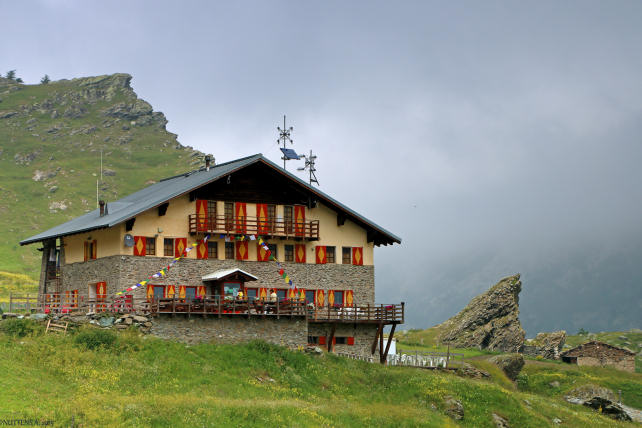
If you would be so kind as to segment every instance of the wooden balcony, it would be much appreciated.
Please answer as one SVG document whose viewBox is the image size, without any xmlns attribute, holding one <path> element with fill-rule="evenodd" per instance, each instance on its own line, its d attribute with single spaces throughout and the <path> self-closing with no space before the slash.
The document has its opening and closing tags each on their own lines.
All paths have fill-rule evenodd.
<svg viewBox="0 0 642 428">
<path fill-rule="evenodd" d="M 319 240 L 319 220 L 294 222 L 294 220 L 288 221 L 281 219 L 268 219 L 248 216 L 240 218 L 234 218 L 223 216 L 206 216 L 195 214 L 189 214 L 189 233 L 196 233 L 227 234 L 253 234 L 268 237 L 276 237 L 292 239 Z"/>
</svg>

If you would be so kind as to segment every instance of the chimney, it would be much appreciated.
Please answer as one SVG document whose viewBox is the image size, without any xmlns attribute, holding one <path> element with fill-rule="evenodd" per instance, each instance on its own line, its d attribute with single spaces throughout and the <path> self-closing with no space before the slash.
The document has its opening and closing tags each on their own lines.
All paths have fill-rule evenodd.
<svg viewBox="0 0 642 428">
<path fill-rule="evenodd" d="M 105 216 L 106 212 L 106 204 L 104 200 L 100 200 L 99 202 L 100 212 L 100 217 L 101 217 Z"/>
<path fill-rule="evenodd" d="M 205 162 L 206 170 L 209 171 L 210 169 L 211 156 L 210 155 L 206 155 L 205 158 Z"/>
</svg>

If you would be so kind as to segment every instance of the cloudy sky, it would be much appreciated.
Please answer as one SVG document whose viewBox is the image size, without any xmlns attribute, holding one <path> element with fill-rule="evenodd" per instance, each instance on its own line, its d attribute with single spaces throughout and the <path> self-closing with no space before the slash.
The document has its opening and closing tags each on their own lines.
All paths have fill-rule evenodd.
<svg viewBox="0 0 642 428">
<path fill-rule="evenodd" d="M 504 275 L 522 273 L 521 318 L 529 336 L 546 329 L 601 330 L 642 328 L 642 3 L 638 1 L 430 2 L 292 2 L 30 1 L 0 1 L 3 31 L 0 40 L 0 68 L 17 70 L 26 83 L 37 83 L 45 73 L 56 79 L 124 72 L 132 74 L 134 91 L 169 118 L 168 130 L 178 134 L 180 143 L 214 154 L 218 162 L 260 152 L 277 161 L 276 129 L 285 113 L 294 129 L 294 150 L 318 154 L 318 176 L 322 189 L 404 239 L 401 246 L 377 248 L 377 302 L 408 302 L 408 327 L 426 327 L 445 320 Z"/>
</svg>

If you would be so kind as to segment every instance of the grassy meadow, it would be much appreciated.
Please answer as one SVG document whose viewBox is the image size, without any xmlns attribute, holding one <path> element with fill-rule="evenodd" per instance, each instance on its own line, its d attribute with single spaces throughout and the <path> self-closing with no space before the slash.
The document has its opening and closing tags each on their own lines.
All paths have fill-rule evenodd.
<svg viewBox="0 0 642 428">
<path fill-rule="evenodd" d="M 561 419 L 564 426 L 585 427 L 634 426 L 616 422 L 588 409 L 566 403 L 560 397 L 568 387 L 591 382 L 622 390 L 625 404 L 638 405 L 642 399 L 642 375 L 623 375 L 612 369 L 592 369 L 529 361 L 517 383 L 513 383 L 483 359 L 470 362 L 491 371 L 491 380 L 474 380 L 443 372 L 401 367 L 389 367 L 327 355 L 319 357 L 259 342 L 242 345 L 206 344 L 191 346 L 140 335 L 134 330 L 116 334 L 111 331 L 85 328 L 68 336 L 42 335 L 42 325 L 30 324 L 26 330 L 9 329 L 6 321 L 1 321 L 0 336 L 0 418 L 35 418 L 55 421 L 55 426 L 85 426 L 126 427 L 231 426 L 361 427 L 365 426 L 494 427 L 491 414 L 496 413 L 507 419 L 512 427 L 549 427 L 555 417 Z M 463 420 L 455 421 L 445 415 L 445 400 L 450 396 L 462 401 L 465 414 Z M 546 385 L 552 379 L 558 380 L 562 387 L 554 390 Z"/>
</svg>

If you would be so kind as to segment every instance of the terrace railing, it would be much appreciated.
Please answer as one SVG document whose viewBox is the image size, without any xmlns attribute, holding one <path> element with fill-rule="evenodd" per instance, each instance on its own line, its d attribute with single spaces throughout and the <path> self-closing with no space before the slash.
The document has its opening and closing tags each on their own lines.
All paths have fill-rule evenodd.
<svg viewBox="0 0 642 428">
<path fill-rule="evenodd" d="M 189 233 L 196 233 L 244 234 L 253 234 L 265 236 L 283 237 L 290 238 L 300 238 L 310 240 L 319 240 L 319 220 L 301 221 L 277 219 L 269 219 L 249 216 L 238 218 L 233 218 L 226 216 L 207 216 L 195 214 L 189 214 Z"/>
</svg>

